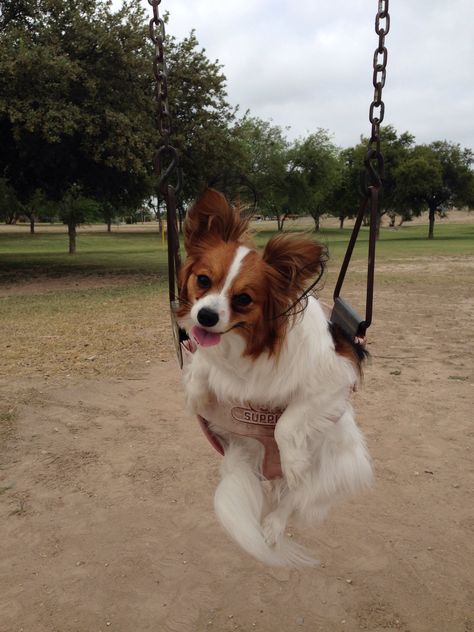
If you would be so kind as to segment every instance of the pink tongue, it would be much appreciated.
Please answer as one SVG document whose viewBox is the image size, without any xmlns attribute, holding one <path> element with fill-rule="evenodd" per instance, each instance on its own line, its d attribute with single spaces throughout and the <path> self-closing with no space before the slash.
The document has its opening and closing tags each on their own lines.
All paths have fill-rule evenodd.
<svg viewBox="0 0 474 632">
<path fill-rule="evenodd" d="M 210 347 L 219 344 L 220 340 L 220 334 L 216 333 L 209 332 L 198 326 L 194 326 L 191 331 L 191 334 L 199 344 L 203 347 Z"/>
</svg>

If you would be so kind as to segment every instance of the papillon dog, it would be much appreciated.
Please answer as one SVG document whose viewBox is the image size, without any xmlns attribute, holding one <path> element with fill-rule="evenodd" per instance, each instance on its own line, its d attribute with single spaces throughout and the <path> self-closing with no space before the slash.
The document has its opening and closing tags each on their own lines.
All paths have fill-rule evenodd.
<svg viewBox="0 0 474 632">
<path fill-rule="evenodd" d="M 276 424 L 274 436 L 279 450 L 282 476 L 271 482 L 265 480 L 262 469 L 264 447 L 257 439 L 246 437 L 211 426 L 225 446 L 221 480 L 215 493 L 215 511 L 222 525 L 242 548 L 264 563 L 276 566 L 313 564 L 315 560 L 285 533 L 289 518 L 293 516 L 309 523 L 324 519 L 331 505 L 340 498 L 367 488 L 372 481 L 372 467 L 363 436 L 355 422 L 350 395 L 359 381 L 365 350 L 328 321 L 322 305 L 307 290 L 313 279 L 321 275 L 326 257 L 325 247 L 306 237 L 281 234 L 270 239 L 261 254 L 248 242 L 248 220 L 217 191 L 209 188 L 188 211 L 184 225 L 184 240 L 187 257 L 181 269 L 178 321 L 196 346 L 183 372 L 186 399 L 190 411 L 205 418 L 211 403 L 255 406 L 282 411 Z"/>
</svg>

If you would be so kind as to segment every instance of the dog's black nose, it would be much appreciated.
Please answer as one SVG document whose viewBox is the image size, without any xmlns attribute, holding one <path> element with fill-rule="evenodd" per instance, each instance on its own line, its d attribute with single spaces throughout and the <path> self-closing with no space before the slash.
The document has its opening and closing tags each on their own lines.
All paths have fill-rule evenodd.
<svg viewBox="0 0 474 632">
<path fill-rule="evenodd" d="M 202 307 L 199 311 L 197 315 L 198 322 L 202 325 L 206 327 L 211 327 L 217 324 L 219 320 L 219 315 L 213 310 L 206 307 Z"/>
</svg>

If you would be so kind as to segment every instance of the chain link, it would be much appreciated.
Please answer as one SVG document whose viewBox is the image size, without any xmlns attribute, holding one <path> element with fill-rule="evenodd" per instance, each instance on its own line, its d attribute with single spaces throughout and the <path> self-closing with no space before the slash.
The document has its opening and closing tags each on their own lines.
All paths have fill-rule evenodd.
<svg viewBox="0 0 474 632">
<path fill-rule="evenodd" d="M 369 108 L 369 121 L 371 125 L 371 133 L 366 156 L 364 161 L 369 185 L 381 188 L 384 174 L 384 163 L 380 147 L 380 125 L 384 119 L 385 113 L 385 105 L 382 99 L 382 95 L 386 80 L 386 69 L 388 57 L 388 53 L 385 43 L 385 38 L 390 29 L 389 0 L 378 0 L 378 10 L 375 19 L 375 31 L 378 36 L 378 45 L 374 52 L 373 61 L 373 78 L 374 96 Z"/>
<path fill-rule="evenodd" d="M 168 76 L 164 44 L 166 36 L 165 23 L 158 10 L 162 0 L 147 0 L 154 13 L 149 23 L 149 36 L 155 47 L 153 62 L 153 71 L 155 79 L 155 94 L 157 109 L 158 130 L 162 141 L 155 157 L 155 166 L 158 176 L 158 187 L 166 198 L 167 188 L 167 183 L 173 173 L 177 170 L 178 178 L 176 193 L 181 189 L 181 172 L 178 165 L 179 159 L 177 150 L 171 145 L 172 119 L 168 102 Z"/>
</svg>

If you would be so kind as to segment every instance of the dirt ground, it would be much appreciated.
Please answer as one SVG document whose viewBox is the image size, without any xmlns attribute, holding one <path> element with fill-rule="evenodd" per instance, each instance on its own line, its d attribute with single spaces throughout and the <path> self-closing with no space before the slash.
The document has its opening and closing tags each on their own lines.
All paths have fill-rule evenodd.
<svg viewBox="0 0 474 632">
<path fill-rule="evenodd" d="M 183 406 L 179 372 L 168 343 L 160 346 L 151 363 L 128 375 L 90 379 L 78 373 L 47 379 L 38 373 L 16 379 L 10 374 L 2 377 L 0 496 L 0 632 L 9 632 L 337 632 L 368 630 L 375 632 L 474 632 L 474 425 L 473 275 L 474 257 L 452 258 L 435 261 L 412 260 L 401 267 L 384 264 L 376 292 L 375 321 L 368 340 L 372 360 L 354 404 L 374 461 L 377 483 L 372 491 L 334 510 L 324 525 L 292 533 L 322 562 L 318 568 L 302 570 L 270 569 L 244 555 L 224 534 L 213 515 L 212 498 L 218 478 L 219 459 Z M 165 331 L 169 320 L 164 308 L 159 325 Z"/>
</svg>

